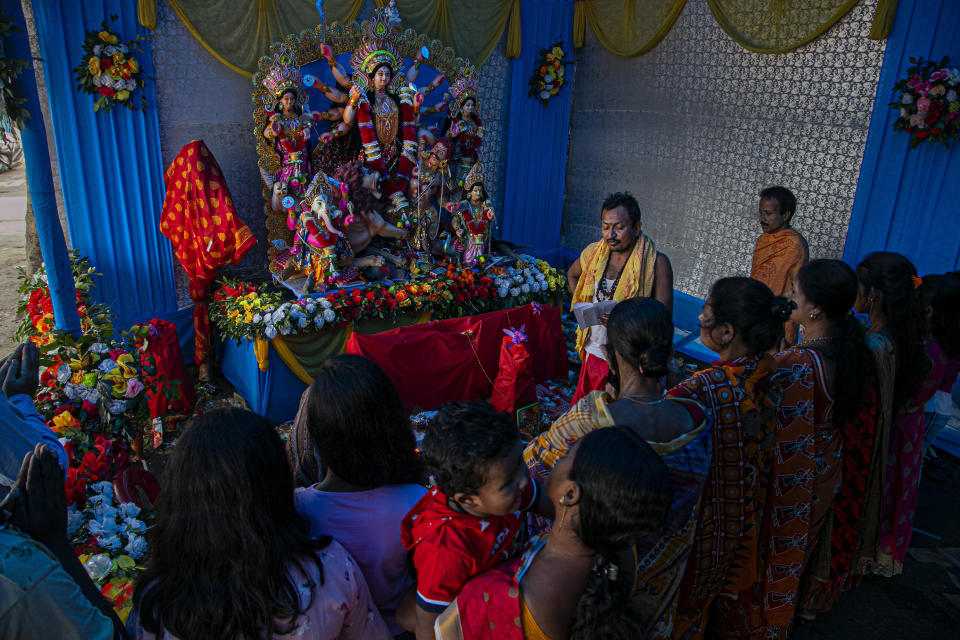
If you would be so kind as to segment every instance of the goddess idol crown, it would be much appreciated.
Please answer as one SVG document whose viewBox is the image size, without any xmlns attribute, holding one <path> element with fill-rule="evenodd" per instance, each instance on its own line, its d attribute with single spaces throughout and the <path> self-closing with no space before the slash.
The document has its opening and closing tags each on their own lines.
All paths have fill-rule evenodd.
<svg viewBox="0 0 960 640">
<path fill-rule="evenodd" d="M 365 22 L 361 45 L 354 52 L 350 61 L 351 68 L 356 72 L 369 76 L 381 65 L 385 64 L 390 67 L 394 76 L 400 74 L 404 66 L 403 58 L 394 42 L 395 30 L 392 20 L 386 9 L 377 9 L 369 22 Z"/>
<path fill-rule="evenodd" d="M 303 82 L 299 66 L 294 62 L 292 53 L 283 45 L 273 56 L 274 61 L 262 83 L 274 98 L 279 98 L 286 90 L 292 90 L 298 93 L 302 90 Z"/>
<path fill-rule="evenodd" d="M 463 182 L 465 188 L 468 190 L 472 189 L 475 185 L 479 184 L 485 187 L 484 180 L 484 172 L 480 160 L 478 159 L 466 175 Z"/>
<path fill-rule="evenodd" d="M 475 82 L 472 77 L 462 77 L 452 84 L 449 92 L 452 98 L 452 103 L 450 106 L 450 112 L 452 116 L 456 117 L 460 112 L 467 99 L 474 99 L 475 111 L 478 112 L 477 105 L 477 94 Z"/>
</svg>

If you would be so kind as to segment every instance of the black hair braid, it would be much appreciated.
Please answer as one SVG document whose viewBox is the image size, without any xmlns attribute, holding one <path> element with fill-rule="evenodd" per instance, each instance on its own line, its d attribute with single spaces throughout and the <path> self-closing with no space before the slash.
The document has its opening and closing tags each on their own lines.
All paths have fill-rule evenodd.
<svg viewBox="0 0 960 640">
<path fill-rule="evenodd" d="M 908 402 L 917 388 L 922 377 L 929 364 L 924 349 L 927 322 L 920 289 L 915 284 L 916 268 L 906 257 L 893 252 L 876 252 L 869 255 L 858 265 L 857 272 L 858 278 L 868 290 L 872 288 L 883 294 L 883 309 L 887 328 L 893 338 L 897 353 L 897 367 L 894 392 L 894 409 L 898 409 Z"/>
<path fill-rule="evenodd" d="M 622 570 L 615 562 L 602 554 L 598 554 L 584 591 L 577 603 L 574 623 L 569 640 L 593 640 L 600 637 L 606 640 L 631 640 L 643 637 L 643 621 L 627 606 L 635 569 L 628 567 Z"/>
<path fill-rule="evenodd" d="M 818 259 L 805 264 L 797 274 L 798 285 L 804 297 L 822 310 L 826 317 L 833 322 L 833 343 L 825 352 L 834 362 L 835 370 L 833 386 L 833 423 L 839 426 L 851 421 L 860 409 L 863 398 L 862 386 L 867 380 L 866 372 L 872 371 L 874 366 L 872 357 L 865 341 L 864 329 L 850 311 L 856 302 L 858 287 L 856 274 L 847 264 L 839 260 L 827 259 Z"/>
</svg>

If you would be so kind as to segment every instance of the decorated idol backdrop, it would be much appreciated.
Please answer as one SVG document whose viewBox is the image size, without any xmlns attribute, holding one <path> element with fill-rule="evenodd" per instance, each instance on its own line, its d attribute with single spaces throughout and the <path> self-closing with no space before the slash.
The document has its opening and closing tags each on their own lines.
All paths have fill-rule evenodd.
<svg viewBox="0 0 960 640">
<path fill-rule="evenodd" d="M 868 40 L 877 1 L 863 0 L 823 34 L 789 53 L 755 54 L 734 42 L 718 23 L 706 2 L 689 0 L 664 38 L 646 54 L 634 58 L 610 55 L 588 27 L 584 48 L 576 50 L 576 69 L 563 217 L 563 245 L 577 251 L 597 239 L 600 204 L 608 192 L 630 190 L 640 203 L 645 231 L 672 260 L 677 289 L 703 298 L 713 280 L 725 275 L 749 273 L 753 244 L 760 231 L 757 219 L 758 191 L 779 183 L 793 190 L 799 202 L 793 225 L 809 240 L 811 257 L 842 257 L 884 52 L 884 41 Z"/>
<path fill-rule="evenodd" d="M 244 258 L 237 271 L 245 277 L 268 272 L 273 245 L 266 226 L 271 214 L 264 209 L 264 179 L 259 167 L 270 155 L 263 153 L 256 130 L 252 97 L 255 90 L 251 77 L 227 66 L 197 40 L 168 3 L 157 2 L 157 27 L 151 34 L 155 60 L 158 113 L 163 164 L 169 164 L 183 145 L 193 139 L 202 137 L 220 164 L 238 211 L 260 241 Z M 495 210 L 502 221 L 506 164 L 506 145 L 511 69 L 506 53 L 507 33 L 503 33 L 482 65 L 476 68 L 475 88 L 484 131 L 483 140 L 484 167 L 487 191 Z M 321 83 L 334 84 L 326 63 L 322 58 L 304 66 L 300 73 L 314 75 Z M 305 88 L 312 111 L 327 112 L 332 105 L 319 89 Z M 191 305 L 186 276 L 177 268 L 177 299 L 182 308 Z M 436 77 L 437 71 L 427 59 L 416 84 L 426 86 Z M 450 90 L 450 83 L 446 81 L 426 98 L 426 105 L 437 104 Z M 322 121 L 311 127 L 311 149 L 315 148 L 319 135 L 330 128 L 331 121 Z M 372 0 L 366 0 L 357 18 L 358 23 L 371 19 L 377 4 Z M 336 56 L 342 70 L 349 72 L 350 53 L 343 51 Z M 441 119 L 440 114 L 428 115 L 424 120 L 436 126 Z M 408 66 L 414 61 L 408 57 L 406 61 Z M 191 91 L 185 87 L 203 87 Z"/>
</svg>

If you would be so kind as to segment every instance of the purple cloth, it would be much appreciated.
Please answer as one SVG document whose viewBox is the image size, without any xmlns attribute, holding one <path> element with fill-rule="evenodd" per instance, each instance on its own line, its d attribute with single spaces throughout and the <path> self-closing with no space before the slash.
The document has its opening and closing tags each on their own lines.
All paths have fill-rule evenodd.
<svg viewBox="0 0 960 640">
<path fill-rule="evenodd" d="M 308 521 L 311 535 L 329 535 L 339 541 L 350 553 L 359 565 L 368 585 L 374 602 L 394 636 L 403 630 L 395 620 L 395 610 L 404 594 L 416 582 L 408 569 L 407 554 L 401 542 L 400 521 L 427 491 L 423 486 L 413 484 L 385 486 L 371 490 L 355 492 L 326 492 L 311 488 L 297 488 L 294 495 L 296 510 Z"/>
</svg>

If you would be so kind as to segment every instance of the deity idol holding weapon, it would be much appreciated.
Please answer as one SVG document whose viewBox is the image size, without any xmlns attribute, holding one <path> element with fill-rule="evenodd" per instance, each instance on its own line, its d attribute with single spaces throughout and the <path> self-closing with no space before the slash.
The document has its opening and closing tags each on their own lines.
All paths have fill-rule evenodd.
<svg viewBox="0 0 960 640">
<path fill-rule="evenodd" d="M 480 159 L 484 130 L 478 112 L 476 87 L 472 79 L 461 78 L 450 87 L 449 116 L 442 127 L 443 135 L 455 140 L 456 186 L 460 189 L 466 188 L 465 179 L 476 161 Z"/>
<path fill-rule="evenodd" d="M 284 194 L 290 191 L 299 197 L 303 194 L 312 177 L 310 158 L 310 138 L 313 116 L 304 112 L 303 104 L 306 97 L 302 91 L 303 83 L 299 67 L 294 64 L 292 56 L 285 48 L 274 55 L 275 63 L 263 81 L 263 85 L 275 99 L 269 121 L 261 134 L 272 143 L 281 163 L 281 168 L 273 177 L 274 190 Z"/>
<path fill-rule="evenodd" d="M 453 215 L 452 223 L 457 240 L 456 248 L 461 254 L 463 263 L 470 267 L 482 260 L 482 254 L 489 253 L 492 227 L 495 226 L 495 214 L 484 187 L 484 176 L 481 162 L 477 160 L 464 180 L 466 199 L 456 204 L 450 203 L 445 206 Z"/>
<path fill-rule="evenodd" d="M 425 149 L 425 143 L 421 140 L 421 148 L 418 152 L 419 161 L 413 172 L 407 192 L 416 209 L 416 224 L 410 239 L 410 245 L 415 251 L 425 254 L 443 255 L 443 251 L 437 240 L 440 230 L 441 221 L 440 212 L 431 200 L 437 197 L 437 204 L 442 208 L 446 204 L 445 196 L 449 194 L 449 163 L 453 150 L 453 142 L 446 138 L 440 138 L 429 150 Z"/>
<path fill-rule="evenodd" d="M 362 44 L 353 53 L 350 64 L 355 71 L 348 104 L 343 115 L 344 124 L 351 125 L 356 121 L 362 145 L 365 166 L 379 174 L 383 193 L 388 198 L 397 218 L 409 216 L 409 204 L 405 195 L 411 172 L 416 162 L 417 140 L 416 135 L 417 113 L 423 99 L 413 85 L 407 83 L 402 73 L 404 62 L 393 40 L 394 30 L 385 12 L 379 9 L 366 26 Z"/>
</svg>

